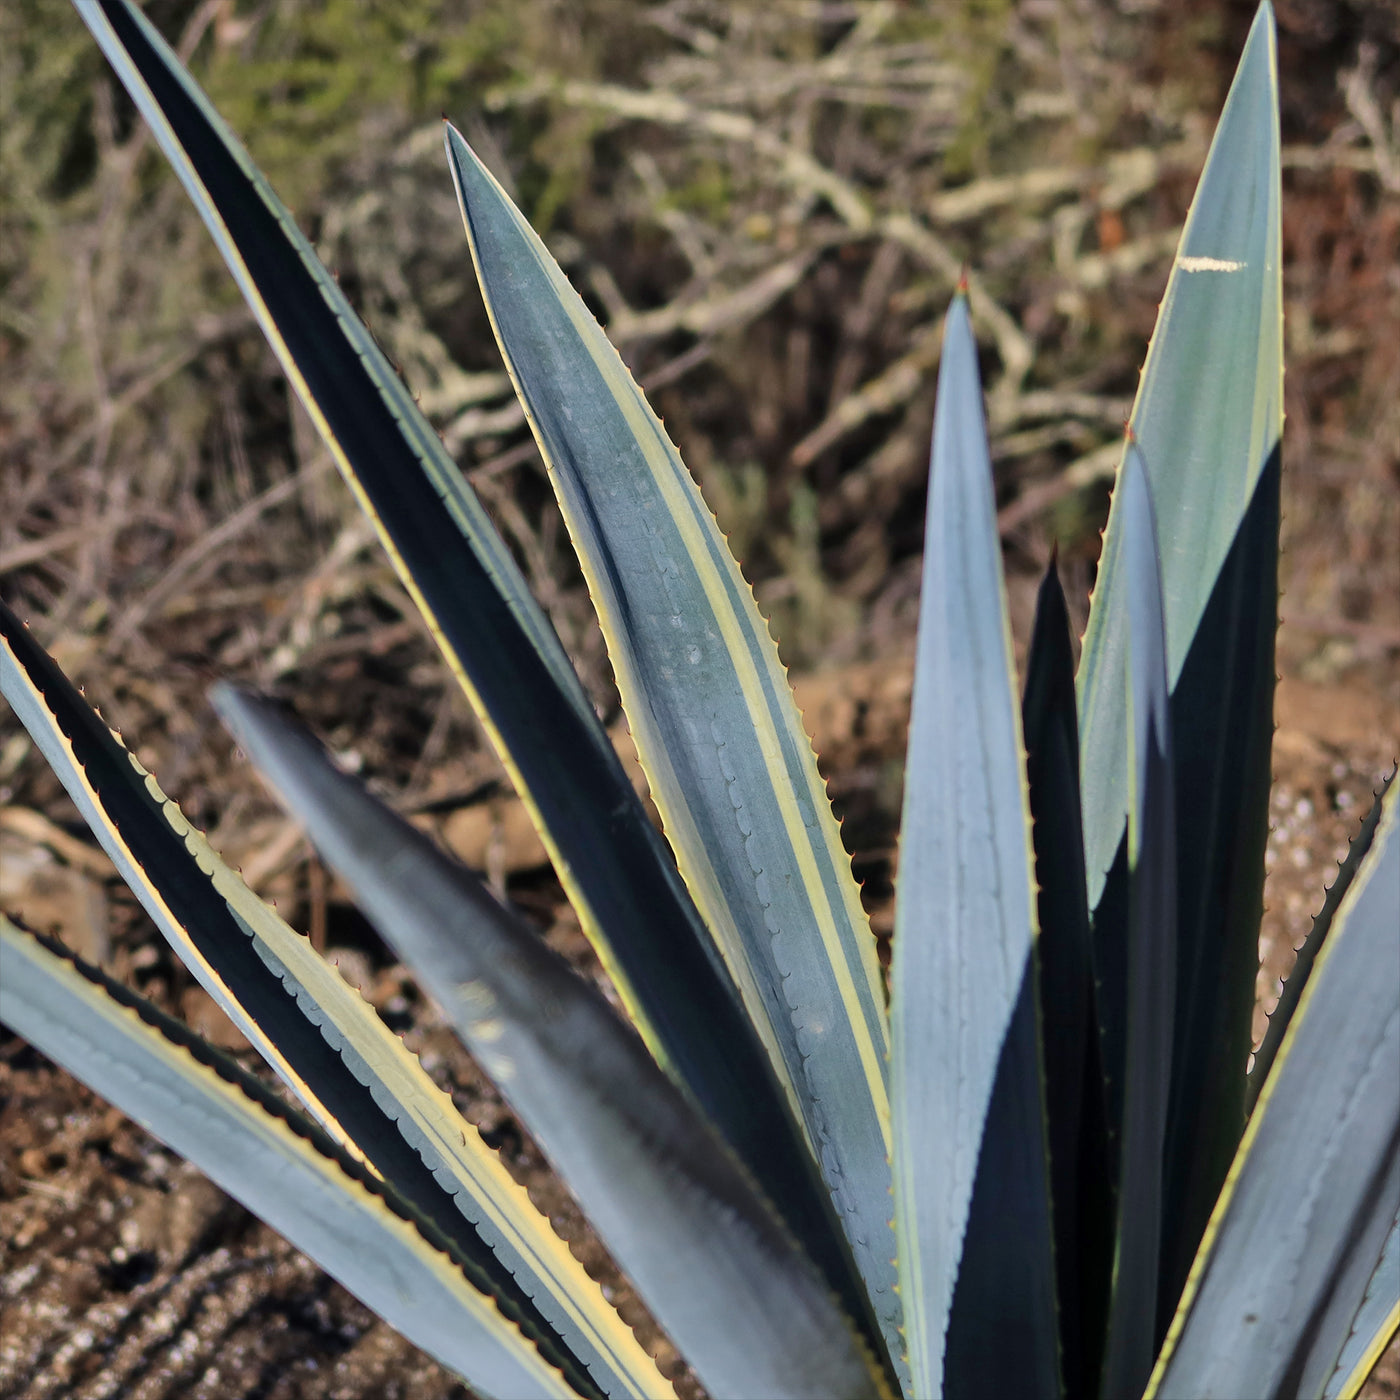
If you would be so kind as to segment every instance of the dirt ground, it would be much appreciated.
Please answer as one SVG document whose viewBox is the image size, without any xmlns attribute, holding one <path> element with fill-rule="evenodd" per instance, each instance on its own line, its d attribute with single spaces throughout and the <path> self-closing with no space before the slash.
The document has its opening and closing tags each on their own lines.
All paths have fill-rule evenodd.
<svg viewBox="0 0 1400 1400">
<path fill-rule="evenodd" d="M 705 488 L 775 621 L 877 931 L 889 929 L 936 335 L 950 270 L 841 221 L 842 190 L 855 190 L 882 218 L 916 207 L 1007 315 L 984 345 L 1014 630 L 1024 643 L 1036 578 L 1056 542 L 1081 621 L 1107 498 L 1106 474 L 1182 215 L 1251 10 L 1238 5 L 1027 1 L 998 10 L 998 64 L 933 64 L 917 6 L 823 6 L 656 5 L 654 24 L 602 0 L 587 8 L 606 44 L 550 6 L 528 56 L 588 90 L 479 104 L 464 115 L 469 137 L 506 171 L 618 339 Z M 405 596 L 331 473 L 168 179 L 100 81 L 71 15 L 37 0 L 9 11 L 9 90 L 72 123 L 61 141 L 25 108 L 7 116 L 43 180 L 0 143 L 11 199 L 0 220 L 22 254 L 0 253 L 0 587 L 219 848 L 360 986 L 613 1288 L 688 1397 L 699 1392 L 615 1276 L 506 1108 L 232 753 L 202 700 L 211 670 L 281 690 L 394 799 L 500 884 L 583 969 L 598 971 L 517 804 Z M 1279 690 L 1258 1028 L 1380 779 L 1400 753 L 1400 143 L 1400 22 L 1391 6 L 1292 0 L 1278 4 L 1283 98 L 1287 395 Z M 15 1037 L 0 1029 L 0 1397 L 159 1400 L 436 1400 L 468 1393 L 200 1175 Z M 461 238 L 436 166 L 418 163 L 423 113 L 362 86 L 335 114 L 383 158 L 348 150 L 311 169 L 299 129 L 277 144 L 278 107 L 248 139 L 405 373 L 505 532 L 614 732 L 622 732 L 599 637 L 535 458 L 491 355 L 475 293 L 453 272 Z M 7 713 L 0 716 L 0 891 L 6 908 L 60 936 L 239 1055 L 242 1041 L 154 934 Z M 292 42 L 258 5 L 171 3 L 152 7 L 166 33 L 184 36 L 221 104 L 254 111 L 229 71 Z M 694 111 L 738 113 L 811 155 L 837 192 L 781 189 L 763 148 L 667 121 L 658 97 L 681 95 Z M 1392 1347 L 1364 1394 L 1400 1397 L 1400 1348 Z M 152 246 L 191 271 L 174 290 L 153 266 Z M 42 33 L 74 68 L 48 77 Z M 649 95 L 629 115 L 608 83 Z M 967 104 L 997 115 L 981 127 L 957 118 Z M 542 149 L 570 173 L 556 194 Z M 98 94 L 67 109 L 72 83 Z"/>
</svg>

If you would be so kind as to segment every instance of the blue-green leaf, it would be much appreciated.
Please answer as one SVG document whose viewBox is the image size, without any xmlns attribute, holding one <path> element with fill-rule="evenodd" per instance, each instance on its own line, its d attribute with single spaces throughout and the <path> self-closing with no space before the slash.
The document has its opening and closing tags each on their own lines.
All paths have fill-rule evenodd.
<svg viewBox="0 0 1400 1400">
<path fill-rule="evenodd" d="M 1164 535 L 1163 570 L 1169 686 L 1175 688 L 1219 573 L 1282 430 L 1282 310 L 1277 58 L 1272 11 L 1266 0 L 1256 16 L 1205 164 L 1163 299 L 1129 424 L 1148 464 L 1153 498 Z M 1123 832 L 1128 808 L 1128 720 L 1120 691 L 1128 644 L 1121 493 L 1116 493 L 1103 545 L 1079 675 L 1087 877 L 1091 909 L 1095 907 Z"/>
<path fill-rule="evenodd" d="M 976 352 L 965 295 L 958 295 L 948 313 L 934 427 L 920 621 L 901 841 L 894 947 L 891 1074 L 895 1140 L 894 1179 L 899 1271 L 914 1395 L 1015 1394 L 1034 1400 L 1059 1394 L 1049 1183 L 1037 1039 L 1034 946 L 1037 929 L 1029 815 L 1013 664 Z"/>
<path fill-rule="evenodd" d="M 309 1256 L 412 1342 L 461 1375 L 485 1397 L 567 1400 L 575 1393 L 492 1301 L 469 1285 L 450 1243 L 397 1193 L 233 1062 L 97 969 L 70 959 L 57 944 L 23 932 L 0 915 L 0 1019 L 197 1166 Z"/>
<path fill-rule="evenodd" d="M 1178 958 L 1175 1060 L 1170 1098 L 1165 1211 L 1174 1224 L 1163 1244 L 1160 1331 L 1164 1327 L 1243 1127 L 1243 1071 L 1248 1057 L 1266 838 L 1276 593 L 1278 468 L 1282 418 L 1282 306 L 1277 59 L 1272 12 L 1266 0 L 1259 8 L 1214 137 L 1167 285 L 1130 422 L 1145 458 L 1160 526 L 1168 682 L 1172 697 L 1178 813 Z M 1128 644 L 1122 491 L 1118 491 L 1106 530 L 1078 680 L 1087 878 L 1104 972 L 1122 968 L 1122 950 L 1109 947 L 1122 923 L 1126 883 L 1121 863 L 1128 799 L 1128 718 L 1120 685 Z M 1109 1073 L 1120 1045 L 1110 1006 L 1104 1016 Z"/>
<path fill-rule="evenodd" d="M 828 1288 L 719 1137 L 665 1076 L 600 994 L 466 871 L 331 763 L 315 740 L 266 700 L 221 686 L 214 700 L 229 726 L 387 940 L 415 970 L 571 1187 L 597 1231 L 715 1397 L 874 1397 L 887 1395 L 879 1369 Z"/>
<path fill-rule="evenodd" d="M 1146 466 L 1138 447 L 1130 441 L 1118 487 L 1122 523 L 1128 645 L 1127 665 L 1123 678 L 1129 722 L 1129 788 L 1126 927 L 1116 931 L 1126 954 L 1122 1017 L 1124 1029 L 1117 1169 L 1115 1253 L 1101 1389 L 1105 1396 L 1138 1395 L 1150 1372 L 1156 1349 L 1158 1287 L 1163 1223 L 1164 1148 L 1172 1064 L 1176 968 L 1176 837 L 1162 588 L 1155 519 Z"/>
<path fill-rule="evenodd" d="M 660 834 L 652 827 L 554 633 L 480 504 L 339 288 L 242 148 L 150 24 L 131 4 L 102 0 L 79 9 L 182 181 L 340 469 L 368 514 L 516 783 L 584 927 L 650 1049 L 666 1070 L 688 1086 L 855 1307 L 864 1299 L 831 1202 L 783 1093 Z"/>
<path fill-rule="evenodd" d="M 1400 925 L 1400 833 L 1396 833 L 1398 785 L 1391 784 L 1370 855 L 1337 912 L 1244 1135 L 1155 1371 L 1148 1397 L 1273 1397 L 1323 1395 L 1337 1367 L 1400 1209 L 1400 959 L 1396 958 L 1396 930 Z"/>
<path fill-rule="evenodd" d="M 1044 1057 L 1062 1365 L 1066 1394 L 1085 1395 L 1100 1369 L 1112 1258 L 1113 1219 L 1104 1084 L 1095 993 L 1093 954 L 1085 880 L 1079 782 L 1079 753 L 1070 621 L 1053 559 L 1040 586 L 1029 651 L 1022 709 L 1038 894 L 1041 1035 Z"/>
<path fill-rule="evenodd" d="M 1353 1400 L 1400 1328 L 1400 1218 L 1396 1218 L 1353 1327 L 1324 1393 L 1324 1400 Z"/>
<path fill-rule="evenodd" d="M 825 1175 L 892 1353 L 898 1355 L 899 1303 L 891 1260 L 887 1030 L 883 983 L 873 940 L 812 749 L 764 620 L 721 533 L 664 429 L 598 324 L 533 230 L 451 125 L 444 136 L 480 284 L 504 358 L 535 432 L 594 601 L 637 750 L 682 874 L 716 941 Z"/>
</svg>

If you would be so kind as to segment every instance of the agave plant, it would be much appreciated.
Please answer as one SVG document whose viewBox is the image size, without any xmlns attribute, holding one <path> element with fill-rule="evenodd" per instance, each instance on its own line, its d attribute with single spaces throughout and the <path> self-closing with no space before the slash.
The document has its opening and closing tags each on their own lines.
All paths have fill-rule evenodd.
<svg viewBox="0 0 1400 1400">
<path fill-rule="evenodd" d="M 108 0 L 78 9 L 159 140 L 516 781 L 631 1025 L 477 880 L 353 780 L 273 701 L 224 685 L 213 700 L 240 743 L 502 1089 L 704 1385 L 716 1397 L 1344 1396 L 1354 1394 L 1400 1321 L 1400 958 L 1400 843 L 1393 787 L 1359 833 L 1247 1075 L 1270 775 L 1282 397 L 1278 134 L 1273 16 L 1260 7 L 1172 268 L 1127 436 L 1078 672 L 1054 565 L 1045 577 L 1018 704 L 971 313 L 962 289 L 948 311 L 938 384 L 890 994 L 812 752 L 763 617 L 689 475 L 602 331 L 495 180 L 450 125 L 445 145 L 482 291 L 585 572 L 666 838 L 651 825 L 554 634 L 470 489 L 295 224 L 172 53 L 133 6 Z M 546 1220 L 369 1005 L 227 868 L 9 611 L 0 606 L 0 685 L 112 858 L 176 951 L 305 1105 L 296 1110 L 183 1026 L 55 942 L 0 919 L 0 1018 L 193 1161 L 483 1396 L 665 1396 L 670 1385 Z"/>
</svg>

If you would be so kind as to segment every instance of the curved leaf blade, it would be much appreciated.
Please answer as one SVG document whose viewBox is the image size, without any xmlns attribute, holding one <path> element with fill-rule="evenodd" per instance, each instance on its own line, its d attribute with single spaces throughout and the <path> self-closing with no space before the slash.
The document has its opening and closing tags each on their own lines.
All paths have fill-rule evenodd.
<svg viewBox="0 0 1400 1400">
<path fill-rule="evenodd" d="M 401 1333 L 486 1395 L 567 1400 L 576 1393 L 488 1299 L 469 1285 L 446 1240 L 393 1191 L 231 1061 L 95 968 L 73 961 L 56 945 L 21 931 L 0 914 L 0 1019 L 182 1155 L 324 1268 Z"/>
<path fill-rule="evenodd" d="M 1112 1259 L 1113 1221 L 1105 1097 L 1095 989 L 1093 949 L 1085 879 L 1079 783 L 1079 751 L 1070 620 L 1053 558 L 1040 587 L 1029 649 L 1022 709 L 1038 895 L 1041 1033 L 1043 1045 L 1062 1365 L 1066 1395 L 1087 1394 L 1100 1369 Z"/>
<path fill-rule="evenodd" d="M 1352 841 L 1336 878 L 1328 889 L 1322 906 L 1286 980 L 1277 1005 L 1270 1015 L 1268 1027 L 1255 1059 L 1248 1082 L 1248 1106 L 1252 1111 L 1268 1078 L 1289 1025 L 1313 971 L 1319 952 L 1325 943 L 1342 902 L 1370 852 L 1383 813 L 1385 793 L 1396 782 L 1397 772 L 1393 768 Z"/>
<path fill-rule="evenodd" d="M 772 1071 L 660 835 L 654 830 L 547 621 L 477 499 L 339 289 L 249 158 L 150 24 L 130 4 L 100 0 L 79 10 L 147 121 L 201 215 L 284 368 L 471 700 L 536 825 L 580 920 L 654 1056 L 693 1092 L 855 1308 L 864 1299 L 830 1200 Z"/>
<path fill-rule="evenodd" d="M 1196 1397 L 1321 1395 L 1335 1371 L 1400 1208 L 1400 1036 L 1400 962 L 1395 955 L 1395 931 L 1400 918 L 1400 838 L 1397 834 L 1397 785 L 1390 786 L 1370 857 L 1346 894 L 1256 1105 L 1154 1374 L 1148 1396 Z"/>
<path fill-rule="evenodd" d="M 332 764 L 317 742 L 261 698 L 221 686 L 213 697 L 220 713 L 288 808 L 297 815 L 372 921 L 415 971 L 493 1077 L 578 1198 L 592 1223 L 711 1393 L 717 1396 L 874 1397 L 887 1394 L 871 1356 L 822 1280 L 724 1144 L 663 1073 L 598 992 L 487 892 L 478 880 Z"/>
<path fill-rule="evenodd" d="M 1159 1335 L 1164 1333 L 1244 1129 L 1246 1080 L 1252 1037 L 1269 813 L 1278 584 L 1280 454 L 1276 448 L 1265 466 L 1214 587 L 1171 699 L 1177 822 L 1178 963 L 1171 1101 L 1168 1118 L 1164 1218 L 1172 1223 L 1163 1240 Z"/>
<path fill-rule="evenodd" d="M 893 1354 L 898 1355 L 899 1308 L 891 1259 L 887 1030 L 883 983 L 872 936 L 816 761 L 766 623 L 699 490 L 617 352 L 534 231 L 450 123 L 444 137 L 473 258 L 498 342 L 540 447 L 595 603 L 637 751 L 681 870 L 800 1118 L 839 1211 Z"/>
<path fill-rule="evenodd" d="M 1130 724 L 1127 927 L 1117 932 L 1126 944 L 1125 1026 L 1116 1207 L 1115 1256 L 1101 1391 L 1105 1396 L 1138 1395 L 1150 1374 L 1156 1346 L 1158 1292 L 1163 1226 L 1164 1150 L 1172 1064 L 1176 966 L 1176 820 L 1167 683 L 1164 611 L 1156 522 L 1146 465 L 1136 444 L 1130 441 L 1119 483 L 1129 642 L 1127 668 L 1123 681 Z"/>
<path fill-rule="evenodd" d="M 507 1169 L 367 1002 L 228 868 L 77 692 L 9 610 L 0 602 L 0 687 L 114 863 L 179 957 L 337 1142 L 395 1188 L 447 1236 L 476 1270 L 478 1286 L 493 1289 L 550 1348 L 556 1332 L 570 1350 L 558 1358 L 578 1378 L 586 1370 L 606 1394 L 666 1397 L 671 1391 L 648 1354 Z"/>
<path fill-rule="evenodd" d="M 1353 1400 L 1400 1328 L 1400 1217 L 1393 1225 L 1350 1335 L 1324 1392 L 1324 1400 Z"/>
<path fill-rule="evenodd" d="M 959 293 L 948 312 L 935 415 L 919 630 L 898 877 L 894 947 L 891 1073 L 895 1144 L 893 1171 L 900 1280 L 914 1394 L 1008 1393 L 1045 1398 L 1059 1393 L 1048 1165 L 1035 1019 L 1034 948 L 1037 929 L 1023 751 L 977 360 L 965 295 Z M 1019 1262 L 1013 1271 L 978 1268 L 1004 1251 Z"/>
<path fill-rule="evenodd" d="M 1167 546 L 1162 560 L 1169 685 L 1174 691 L 1216 579 L 1282 429 L 1282 306 L 1277 58 L 1272 9 L 1264 0 L 1254 22 L 1203 169 L 1159 312 L 1129 425 L 1149 465 L 1151 488 Z M 1127 652 L 1122 508 L 1116 491 L 1103 546 L 1078 679 L 1081 728 L 1086 861 L 1090 907 L 1096 908 L 1125 825 L 1128 808 L 1128 722 L 1120 690 Z"/>
</svg>

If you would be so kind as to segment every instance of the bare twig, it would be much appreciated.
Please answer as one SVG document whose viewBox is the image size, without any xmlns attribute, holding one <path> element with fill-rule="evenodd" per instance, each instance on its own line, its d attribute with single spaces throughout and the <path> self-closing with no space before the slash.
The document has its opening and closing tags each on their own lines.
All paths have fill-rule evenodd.
<svg viewBox="0 0 1400 1400">
<path fill-rule="evenodd" d="M 1063 469 L 1048 481 L 1026 488 L 1011 502 L 998 512 L 997 523 L 1000 534 L 1008 534 L 1053 504 L 1078 490 L 1113 476 L 1123 449 L 1121 438 L 1102 445 Z"/>
<path fill-rule="evenodd" d="M 41 813 L 29 808 L 11 805 L 0 809 L 0 830 L 33 844 L 45 847 L 67 864 L 98 880 L 115 879 L 117 874 L 107 854 L 96 846 L 72 836 Z"/>
<path fill-rule="evenodd" d="M 153 613 L 157 612 L 181 585 L 202 574 L 217 564 L 220 550 L 253 526 L 263 514 L 292 496 L 300 489 L 304 475 L 324 473 L 331 465 L 329 457 L 316 459 L 308 468 L 284 478 L 257 495 L 190 546 L 175 560 L 146 594 L 127 609 L 113 631 L 109 645 L 115 649 L 132 636 Z"/>
<path fill-rule="evenodd" d="M 494 98 L 495 105 L 514 105 L 548 95 L 557 96 L 569 105 L 597 109 L 626 120 L 642 120 L 706 133 L 721 139 L 743 143 L 777 162 L 781 178 L 791 186 L 823 196 L 852 231 L 868 232 L 873 218 L 865 200 L 850 185 L 807 154 L 778 137 L 747 115 L 698 107 L 672 93 L 624 88 L 618 85 L 572 81 L 563 83 L 557 90 L 539 86 L 514 91 Z"/>
<path fill-rule="evenodd" d="M 1066 195 L 1096 190 L 1095 204 L 1101 208 L 1118 208 L 1155 186 L 1171 171 L 1198 168 L 1204 153 L 1198 141 L 1188 140 L 1160 149 L 1141 147 L 1110 155 L 1102 165 L 1041 167 L 1006 176 L 983 178 L 933 196 L 928 206 L 930 215 L 939 225 L 974 220 L 1004 206 L 1033 207 Z"/>
<path fill-rule="evenodd" d="M 1377 46 L 1373 42 L 1365 41 L 1359 47 L 1356 67 L 1342 74 L 1340 84 L 1349 111 L 1361 127 L 1370 143 L 1376 172 L 1383 187 L 1391 193 L 1400 193 L 1400 130 L 1387 130 L 1387 124 L 1373 90 L 1373 83 L 1379 58 Z"/>
<path fill-rule="evenodd" d="M 615 344 L 626 345 L 684 330 L 699 336 L 709 336 L 747 324 L 761 315 L 802 280 L 818 250 L 810 249 L 769 266 L 743 286 L 731 291 L 720 291 L 709 297 L 688 304 L 676 303 L 643 312 L 624 311 L 609 323 L 608 334 Z"/>
<path fill-rule="evenodd" d="M 821 454 L 871 418 L 893 411 L 913 397 L 932 366 L 937 363 L 942 336 L 942 319 L 920 331 L 906 353 L 836 405 L 819 425 L 792 448 L 788 458 L 796 468 L 804 468 Z"/>
</svg>

